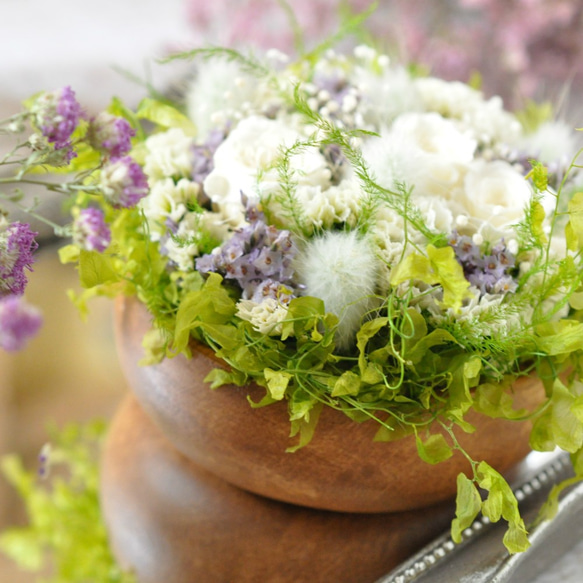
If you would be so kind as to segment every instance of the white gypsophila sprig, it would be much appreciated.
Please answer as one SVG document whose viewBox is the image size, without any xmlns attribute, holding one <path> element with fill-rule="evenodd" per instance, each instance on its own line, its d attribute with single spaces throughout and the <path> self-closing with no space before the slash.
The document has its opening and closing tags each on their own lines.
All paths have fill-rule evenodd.
<svg viewBox="0 0 583 583">
<path fill-rule="evenodd" d="M 396 118 L 406 112 L 419 112 L 424 111 L 424 105 L 418 90 L 411 76 L 403 67 L 389 66 L 388 62 L 373 70 L 369 67 L 357 67 L 354 72 L 354 81 L 362 96 L 362 100 L 358 107 L 359 115 L 362 119 L 365 127 L 369 127 L 376 130 L 386 127 Z"/>
<path fill-rule="evenodd" d="M 354 180 L 343 180 L 337 185 L 333 185 L 327 188 L 323 188 L 319 185 L 300 185 L 295 188 L 293 195 L 297 203 L 302 210 L 302 224 L 306 232 L 311 233 L 317 230 L 329 230 L 335 225 L 346 225 L 353 229 L 356 225 L 360 214 L 360 205 L 363 194 L 359 184 Z M 272 219 L 276 220 L 286 228 L 294 228 L 293 222 L 287 213 L 275 199 L 268 204 Z"/>
<path fill-rule="evenodd" d="M 237 304 L 237 311 L 236 315 L 240 318 L 251 323 L 254 329 L 260 333 L 273 336 L 281 335 L 283 323 L 288 318 L 288 308 L 284 306 L 274 298 L 268 297 L 259 303 L 251 300 L 240 300 Z"/>
<path fill-rule="evenodd" d="M 300 282 L 305 286 L 305 294 L 323 299 L 327 312 L 332 312 L 340 318 L 336 334 L 336 342 L 339 349 L 346 350 L 352 345 L 363 318 L 373 305 L 373 298 L 377 285 L 377 279 L 380 265 L 370 241 L 361 237 L 356 231 L 344 232 L 331 231 L 308 241 L 294 262 L 294 268 L 298 274 Z"/>
</svg>

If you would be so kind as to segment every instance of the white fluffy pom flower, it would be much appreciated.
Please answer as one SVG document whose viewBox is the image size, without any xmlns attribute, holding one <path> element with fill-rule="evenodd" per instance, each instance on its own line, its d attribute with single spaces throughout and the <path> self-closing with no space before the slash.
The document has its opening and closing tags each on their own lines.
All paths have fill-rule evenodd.
<svg viewBox="0 0 583 583">
<path fill-rule="evenodd" d="M 340 318 L 336 334 L 336 344 L 342 351 L 350 347 L 366 313 L 373 305 L 372 296 L 375 292 L 379 262 L 369 241 L 359 236 L 357 232 L 328 232 L 321 237 L 311 239 L 296 259 L 294 267 L 305 287 L 305 294 L 323 299 L 327 312 L 332 312 Z"/>
<path fill-rule="evenodd" d="M 251 107 L 257 100 L 257 80 L 242 72 L 238 64 L 224 59 L 212 59 L 214 60 L 199 63 L 198 73 L 193 83 L 187 88 L 185 98 L 188 115 L 196 125 L 199 135 L 205 138 L 213 128 L 222 128 L 228 120 L 232 119 L 246 106 Z"/>
</svg>

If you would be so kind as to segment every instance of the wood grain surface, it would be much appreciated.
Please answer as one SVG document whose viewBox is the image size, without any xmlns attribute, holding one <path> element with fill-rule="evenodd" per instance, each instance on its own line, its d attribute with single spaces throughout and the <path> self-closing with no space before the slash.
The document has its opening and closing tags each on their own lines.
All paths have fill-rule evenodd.
<svg viewBox="0 0 583 583">
<path fill-rule="evenodd" d="M 372 583 L 447 528 L 453 512 L 452 504 L 434 506 L 421 511 L 390 514 L 351 514 L 316 510 L 279 502 L 252 494 L 233 486 L 198 467 L 175 450 L 156 428 L 133 397 L 128 397 L 112 424 L 102 464 L 102 506 L 114 551 L 121 564 L 136 571 L 140 583 L 329 583 Z"/>
</svg>

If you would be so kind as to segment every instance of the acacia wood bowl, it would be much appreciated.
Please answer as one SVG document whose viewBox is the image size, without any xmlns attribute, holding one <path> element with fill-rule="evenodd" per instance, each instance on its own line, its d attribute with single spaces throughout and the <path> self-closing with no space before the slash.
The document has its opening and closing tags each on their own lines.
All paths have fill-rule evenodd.
<svg viewBox="0 0 583 583">
<path fill-rule="evenodd" d="M 246 396 L 257 402 L 264 396 L 265 390 L 252 383 L 244 388 L 231 385 L 212 390 L 202 381 L 213 368 L 226 365 L 217 359 L 210 349 L 193 342 L 191 360 L 180 356 L 152 366 L 140 367 L 137 363 L 143 355 L 141 340 L 151 326 L 149 312 L 134 298 L 122 298 L 116 305 L 116 332 L 121 363 L 132 390 L 145 411 L 170 442 L 183 454 L 201 467 L 232 484 L 251 492 L 282 501 L 320 509 L 348 512 L 392 512 L 419 508 L 449 499 L 455 495 L 457 474 L 471 470 L 468 462 L 458 451 L 446 462 L 431 465 L 419 459 L 414 437 L 410 436 L 391 442 L 373 442 L 378 426 L 375 421 L 355 422 L 340 412 L 324 406 L 313 440 L 295 453 L 286 453 L 286 448 L 296 443 L 289 438 L 290 426 L 286 403 L 280 402 L 258 409 L 251 409 Z M 486 461 L 502 474 L 529 453 L 530 422 L 495 419 L 470 411 L 465 418 L 478 429 L 471 434 L 456 430 L 457 439 L 474 460 Z M 532 410 L 541 402 L 544 394 L 542 383 L 534 377 L 522 377 L 515 384 L 515 406 Z"/>
<path fill-rule="evenodd" d="M 453 504 L 445 503 L 418 511 L 390 514 L 354 514 L 330 512 L 291 505 L 255 495 L 231 485 L 197 466 L 178 452 L 162 435 L 131 395 L 120 408 L 110 428 L 101 466 L 101 504 L 111 546 L 120 566 L 135 572 L 140 583 L 299 583 L 373 583 L 447 529 L 453 513 Z"/>
</svg>

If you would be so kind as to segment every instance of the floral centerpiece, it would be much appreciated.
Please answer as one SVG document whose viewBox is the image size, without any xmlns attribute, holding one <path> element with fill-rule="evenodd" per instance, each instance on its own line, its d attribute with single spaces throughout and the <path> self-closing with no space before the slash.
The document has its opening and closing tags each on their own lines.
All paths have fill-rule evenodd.
<svg viewBox="0 0 583 583">
<path fill-rule="evenodd" d="M 193 339 L 210 347 L 230 368 L 217 368 L 207 379 L 214 386 L 254 382 L 266 389 L 262 405 L 287 401 L 295 449 L 310 442 L 322 407 L 338 409 L 357 422 L 373 419 L 378 425 L 377 439 L 391 440 L 414 434 L 421 458 L 435 464 L 461 448 L 452 428 L 473 431 L 463 415 L 473 409 L 494 417 L 534 419 L 531 447 L 546 451 L 558 446 L 571 453 L 577 476 L 583 475 L 582 316 L 583 194 L 578 192 L 577 139 L 562 123 L 542 119 L 536 108 L 520 115 L 505 111 L 499 98 L 488 99 L 465 84 L 419 75 L 367 46 L 358 46 L 350 57 L 338 54 L 328 41 L 293 62 L 276 50 L 259 59 L 230 49 L 194 50 L 174 58 L 198 60 L 196 75 L 180 104 L 148 96 L 134 113 L 115 98 L 107 111 L 89 119 L 68 87 L 30 99 L 25 110 L 3 123 L 3 133 L 15 136 L 15 146 L 2 163 L 19 170 L 0 179 L 4 185 L 39 184 L 65 195 L 73 221 L 56 232 L 73 238 L 60 252 L 63 261 L 77 264 L 84 293 L 73 298 L 83 311 L 92 295 L 134 295 L 149 309 L 154 325 L 144 340 L 144 365 L 191 352 Z M 6 349 L 18 348 L 39 323 L 38 315 L 23 302 L 24 271 L 31 263 L 35 236 L 25 224 L 5 219 L 0 231 L 0 339 Z M 529 543 L 514 495 L 503 477 L 485 462 L 471 459 L 472 474 L 458 477 L 457 515 L 452 527 L 456 541 L 480 511 L 494 521 L 504 518 L 510 526 L 504 542 L 511 553 L 525 550 Z M 511 385 L 518 377 L 535 374 L 543 380 L 547 398 L 536 412 L 513 409 Z M 36 215 L 18 190 L 2 195 L 6 201 Z M 430 431 L 438 423 L 451 439 Z M 477 487 L 488 493 L 483 502 Z"/>
</svg>

